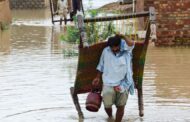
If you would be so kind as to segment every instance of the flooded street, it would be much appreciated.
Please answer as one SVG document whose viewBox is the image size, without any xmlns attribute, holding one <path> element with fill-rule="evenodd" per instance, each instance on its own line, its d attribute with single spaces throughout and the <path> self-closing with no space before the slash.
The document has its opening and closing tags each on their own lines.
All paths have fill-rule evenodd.
<svg viewBox="0 0 190 122">
<path fill-rule="evenodd" d="M 85 118 L 84 120 L 79 120 L 77 113 L 70 94 L 70 88 L 74 85 L 78 56 L 68 57 L 63 55 L 64 43 L 59 40 L 61 31 L 64 30 L 57 25 L 53 27 L 51 23 L 50 14 L 48 10 L 29 10 L 25 11 L 19 10 L 13 10 L 13 23 L 7 35 L 7 40 L 3 40 L 0 44 L 4 45 L 0 51 L 0 122 L 108 122 L 107 117 L 102 106 L 99 112 L 95 113 L 88 112 L 85 108 L 84 103 L 85 105 L 86 94 L 82 95 L 78 95 Z M 150 44 L 148 50 L 145 69 L 143 85 L 144 99 L 144 117 L 140 118 L 138 114 L 137 95 L 131 96 L 129 97 L 123 122 L 190 122 L 190 53 L 190 48 L 179 47 L 173 48 L 158 48 Z"/>
</svg>

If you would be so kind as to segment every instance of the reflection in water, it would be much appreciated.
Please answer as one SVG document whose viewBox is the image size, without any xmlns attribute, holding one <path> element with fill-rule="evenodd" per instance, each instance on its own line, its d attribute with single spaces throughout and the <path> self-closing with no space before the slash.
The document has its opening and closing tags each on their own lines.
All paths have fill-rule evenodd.
<svg viewBox="0 0 190 122">
<path fill-rule="evenodd" d="M 53 26 L 52 29 L 52 44 L 51 48 L 53 48 L 50 50 L 54 51 L 59 49 L 59 50 L 61 49 L 64 56 L 67 57 L 78 56 L 78 44 L 73 43 L 69 43 L 61 39 L 61 35 L 62 36 L 66 33 L 66 29 L 67 30 L 65 26 L 64 27 L 60 26 L 62 27 L 58 26 Z"/>
<path fill-rule="evenodd" d="M 3 53 L 4 54 L 8 54 L 10 51 L 10 29 L 8 30 L 1 31 L 0 29 L 0 54 Z"/>
<path fill-rule="evenodd" d="M 78 115 L 73 104 L 70 94 L 69 88 L 74 85 L 77 63 L 77 56 L 71 57 L 73 56 L 68 57 L 63 55 L 62 51 L 68 47 L 65 43 L 59 41 L 59 35 L 64 33 L 64 31 L 58 27 L 40 26 L 23 26 L 13 25 L 11 31 L 10 41 L 0 43 L 4 45 L 7 45 L 5 50 L 1 50 L 0 57 L 0 122 L 7 122 L 56 122 L 109 122 L 102 106 L 98 113 L 94 113 L 88 112 L 85 107 L 86 94 L 78 95 L 85 118 L 84 120 L 79 120 Z M 190 115 L 190 94 L 189 90 L 190 84 L 189 80 L 190 62 L 189 48 L 158 48 L 151 46 L 149 46 L 146 63 L 143 83 L 145 115 L 142 119 L 138 116 L 137 95 L 130 96 L 126 107 L 126 111 L 123 122 L 189 122 L 190 120 L 189 113 Z M 9 50 L 7 55 L 3 55 L 3 53 L 7 53 L 7 50 Z M 114 107 L 114 113 L 117 108 Z"/>
<path fill-rule="evenodd" d="M 32 9 L 34 10 L 15 10 L 11 11 L 12 13 L 13 20 L 12 24 L 15 25 L 25 25 L 40 26 L 48 26 L 52 25 L 51 20 L 50 14 L 50 10 L 42 9 L 36 9 L 38 10 Z"/>
<path fill-rule="evenodd" d="M 49 28 L 45 27 L 29 26 L 20 26 L 14 25 L 16 26 L 12 26 L 12 30 L 10 31 L 12 31 L 11 36 L 12 46 L 14 51 L 21 51 L 34 50 L 39 48 L 39 47 L 43 49 L 44 48 L 46 48 L 47 43 L 46 38 L 48 38 L 47 35 L 48 33 L 45 31 Z"/>
<path fill-rule="evenodd" d="M 62 34 L 61 29 L 61 27 L 57 27 L 53 26 L 52 29 L 52 34 L 51 38 L 52 36 L 51 42 L 52 40 L 52 48 L 51 46 L 52 50 L 51 48 L 52 51 L 55 50 L 61 49 L 61 45 L 60 36 Z"/>
<path fill-rule="evenodd" d="M 157 92 L 155 96 L 153 96 L 158 98 L 156 101 L 162 105 L 174 105 L 178 106 L 180 105 L 185 106 L 189 106 L 190 98 L 190 92 L 186 92 L 190 89 L 189 74 L 190 68 L 190 64 L 189 59 L 190 61 L 190 54 L 189 56 L 190 49 L 188 48 L 184 48 L 180 47 L 182 48 L 151 48 L 153 53 L 149 53 L 148 61 L 150 61 L 148 63 L 152 64 L 154 69 L 154 72 L 156 72 L 155 80 L 156 92 Z"/>
</svg>

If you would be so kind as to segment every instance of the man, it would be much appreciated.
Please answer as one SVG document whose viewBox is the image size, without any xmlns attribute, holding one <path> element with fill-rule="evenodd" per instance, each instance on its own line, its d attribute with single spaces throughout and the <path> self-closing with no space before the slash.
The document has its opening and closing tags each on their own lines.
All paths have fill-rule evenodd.
<svg viewBox="0 0 190 122">
<path fill-rule="evenodd" d="M 95 78 L 92 83 L 93 86 L 97 86 L 100 82 L 101 77 L 102 77 L 103 83 L 103 92 L 102 90 L 103 97 L 103 101 L 105 109 L 106 112 L 109 118 L 112 118 L 112 105 L 115 104 L 117 108 L 116 117 L 116 118 L 115 122 L 121 122 L 122 118 L 124 114 L 124 110 L 128 97 L 128 93 L 133 94 L 134 92 L 134 84 L 132 76 L 132 65 L 131 61 L 132 55 L 132 51 L 134 47 L 135 43 L 131 41 L 124 36 L 120 34 L 113 36 L 108 39 L 108 46 L 104 48 L 99 63 L 97 67 L 98 72 L 96 77 Z"/>
<path fill-rule="evenodd" d="M 60 26 L 62 23 L 63 18 L 64 18 L 65 26 L 67 23 L 67 19 L 66 21 L 67 17 L 68 9 L 67 0 L 58 0 L 57 7 L 57 12 L 60 16 Z"/>
<path fill-rule="evenodd" d="M 80 11 L 82 6 L 82 0 L 72 0 L 72 6 L 73 10 L 70 14 L 70 18 L 73 18 L 74 15 L 76 15 L 77 11 Z"/>
</svg>

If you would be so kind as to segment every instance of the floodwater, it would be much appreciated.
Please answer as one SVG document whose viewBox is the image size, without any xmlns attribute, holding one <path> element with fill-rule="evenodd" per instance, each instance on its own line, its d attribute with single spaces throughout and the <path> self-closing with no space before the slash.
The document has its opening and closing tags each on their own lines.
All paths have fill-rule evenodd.
<svg viewBox="0 0 190 122">
<path fill-rule="evenodd" d="M 99 112 L 95 113 L 88 112 L 85 108 L 85 104 L 86 94 L 82 95 L 78 95 L 85 118 L 86 119 L 80 121 L 71 98 L 69 89 L 74 85 L 77 63 L 77 56 L 65 56 L 63 50 L 69 47 L 59 40 L 60 34 L 62 34 L 64 29 L 59 27 L 58 25 L 52 26 L 48 12 L 44 10 L 34 10 L 26 11 L 18 10 L 13 12 L 13 24 L 10 29 L 10 34 L 7 34 L 7 38 L 0 43 L 4 47 L 0 51 L 0 122 L 108 122 L 107 117 L 102 106 Z M 190 79 L 190 48 L 184 48 L 180 47 L 172 48 L 161 48 L 155 47 L 151 43 L 148 49 L 145 68 L 143 85 L 144 97 L 144 111 L 145 115 L 141 118 L 138 114 L 137 95 L 130 96 L 127 104 L 123 122 L 190 122 Z"/>
</svg>

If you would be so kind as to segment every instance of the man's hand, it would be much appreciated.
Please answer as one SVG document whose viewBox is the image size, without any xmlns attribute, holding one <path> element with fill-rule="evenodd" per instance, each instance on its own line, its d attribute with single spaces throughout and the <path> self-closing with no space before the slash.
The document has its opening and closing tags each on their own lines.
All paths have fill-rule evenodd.
<svg viewBox="0 0 190 122">
<path fill-rule="evenodd" d="M 121 37 L 120 38 L 126 39 L 124 38 L 126 37 L 122 34 L 118 32 L 114 35 Z"/>
<path fill-rule="evenodd" d="M 114 86 L 114 89 L 116 92 L 120 92 L 121 90 L 120 86 Z"/>
<path fill-rule="evenodd" d="M 101 75 L 102 77 L 102 72 L 98 71 L 97 75 L 93 81 L 92 80 L 92 85 L 96 87 L 96 86 L 100 85 Z"/>
<path fill-rule="evenodd" d="M 122 34 L 118 33 L 116 33 L 116 36 L 118 36 L 126 41 L 126 42 L 128 46 L 133 46 L 135 43 L 136 42 L 130 39 L 126 36 Z"/>
<path fill-rule="evenodd" d="M 92 85 L 96 87 L 97 86 L 100 84 L 100 79 L 101 78 L 97 77 L 92 81 Z"/>
</svg>

